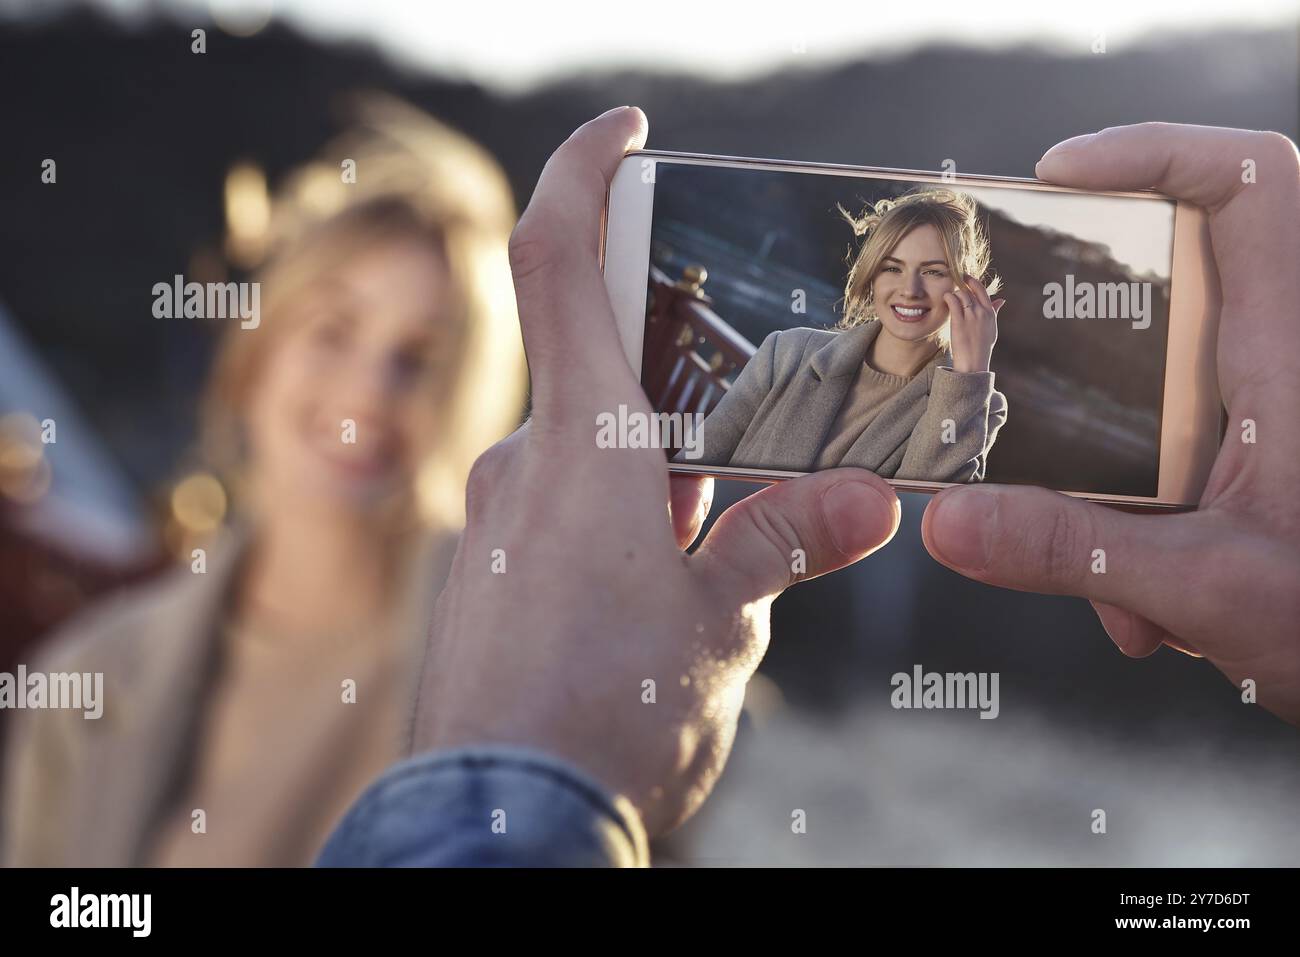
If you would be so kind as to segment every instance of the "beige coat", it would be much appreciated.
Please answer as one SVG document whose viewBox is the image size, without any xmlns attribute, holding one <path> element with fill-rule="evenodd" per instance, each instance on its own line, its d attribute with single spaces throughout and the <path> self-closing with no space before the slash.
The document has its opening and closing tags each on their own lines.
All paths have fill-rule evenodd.
<svg viewBox="0 0 1300 957">
<path fill-rule="evenodd" d="M 858 371 L 882 325 L 874 319 L 841 333 L 802 327 L 770 334 L 740 373 L 731 389 L 702 424 L 703 455 L 691 463 L 802 472 L 811 471 Z M 951 356 L 945 353 L 938 356 L 893 397 L 848 451 L 840 464 L 868 469 L 886 478 L 959 483 L 983 480 L 987 455 L 1007 417 L 1006 397 L 995 389 L 993 372 L 959 373 L 951 369 Z"/>
<path fill-rule="evenodd" d="M 245 543 L 244 535 L 228 531 L 208 548 L 206 573 L 195 575 L 187 564 L 152 583 L 123 591 L 87 609 L 47 642 L 42 657 L 29 671 L 104 673 L 102 718 L 87 721 L 79 710 L 12 711 L 4 783 L 2 858 L 8 865 L 123 866 L 144 863 L 150 836 L 186 781 L 189 760 L 196 751 L 204 706 L 217 675 L 220 625 Z M 449 570 L 456 538 L 449 536 L 431 542 L 412 571 L 422 586 L 411 589 L 400 617 L 410 635 L 410 668 L 412 701 L 434 600 Z"/>
</svg>

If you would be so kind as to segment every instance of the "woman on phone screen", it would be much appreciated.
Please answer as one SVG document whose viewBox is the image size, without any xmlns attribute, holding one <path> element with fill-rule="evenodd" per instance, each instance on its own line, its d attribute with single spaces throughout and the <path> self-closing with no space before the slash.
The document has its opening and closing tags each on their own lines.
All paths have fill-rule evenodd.
<svg viewBox="0 0 1300 957">
<path fill-rule="evenodd" d="M 797 328 L 771 333 L 702 426 L 703 449 L 700 464 L 801 471 L 847 466 L 866 468 L 886 478 L 958 483 L 983 480 L 987 456 L 1007 416 L 1006 397 L 996 390 L 990 366 L 1002 300 L 991 298 L 1001 284 L 997 277 L 981 282 L 990 266 L 989 243 L 977 217 L 976 203 L 967 195 L 947 189 L 922 189 L 876 203 L 859 218 L 839 210 L 863 239 L 846 280 L 844 316 L 836 330 Z"/>
</svg>

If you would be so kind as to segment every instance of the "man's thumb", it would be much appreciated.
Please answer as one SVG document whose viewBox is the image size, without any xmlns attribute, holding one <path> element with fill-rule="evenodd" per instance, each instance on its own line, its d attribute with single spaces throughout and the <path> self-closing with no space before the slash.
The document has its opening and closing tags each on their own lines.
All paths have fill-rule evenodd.
<svg viewBox="0 0 1300 957">
<path fill-rule="evenodd" d="M 928 505 L 922 524 L 922 538 L 932 557 L 963 575 L 986 583 L 1027 591 L 1078 596 L 1127 609 L 1175 631 L 1195 601 L 1169 580 L 1172 569 L 1183 567 L 1204 550 L 1187 516 L 1134 515 L 1040 488 L 987 485 L 949 488 Z"/>
<path fill-rule="evenodd" d="M 857 469 L 833 469 L 776 484 L 737 503 L 720 516 L 693 558 L 729 599 L 741 604 L 775 596 L 798 580 L 816 577 L 853 563 L 881 547 L 894 536 L 902 516 L 898 499 L 887 483 L 868 471 Z"/>
</svg>

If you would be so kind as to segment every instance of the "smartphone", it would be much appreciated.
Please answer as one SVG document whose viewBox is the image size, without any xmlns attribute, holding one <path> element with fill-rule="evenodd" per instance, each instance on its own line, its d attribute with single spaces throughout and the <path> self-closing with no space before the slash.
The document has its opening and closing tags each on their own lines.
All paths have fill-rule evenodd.
<svg viewBox="0 0 1300 957">
<path fill-rule="evenodd" d="M 601 265 L 624 349 L 652 405 L 655 431 L 674 471 L 768 483 L 839 465 L 870 468 L 900 490 L 932 493 L 950 485 L 978 482 L 1033 484 L 1095 501 L 1156 509 L 1195 507 L 1226 428 L 1214 361 L 1220 298 L 1204 210 L 1151 191 L 1089 192 L 1023 179 L 648 151 L 629 153 L 611 181 L 602 227 Z M 949 307 L 947 294 L 964 282 L 969 304 Z"/>
</svg>

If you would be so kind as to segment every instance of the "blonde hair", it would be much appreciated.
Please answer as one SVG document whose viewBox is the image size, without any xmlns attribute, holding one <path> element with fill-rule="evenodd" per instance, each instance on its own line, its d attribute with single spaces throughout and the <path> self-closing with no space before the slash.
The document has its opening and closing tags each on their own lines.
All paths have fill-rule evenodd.
<svg viewBox="0 0 1300 957">
<path fill-rule="evenodd" d="M 440 391 L 443 413 L 436 444 L 420 465 L 413 490 L 418 517 L 429 523 L 459 526 L 464 522 L 464 488 L 471 465 L 480 453 L 518 425 L 522 412 L 527 377 L 506 247 L 517 213 L 502 169 L 484 149 L 420 111 L 392 97 L 370 94 L 353 101 L 354 125 L 311 162 L 290 173 L 271 205 L 267 242 L 270 252 L 256 277 L 263 282 L 262 321 L 257 330 L 243 330 L 233 323 L 224 334 L 202 404 L 202 446 L 207 458 L 236 485 L 246 463 L 241 418 L 261 359 L 292 325 L 293 307 L 305 290 L 364 251 L 390 239 L 425 239 L 444 257 L 451 279 L 452 355 Z M 343 178 L 350 165 L 352 182 Z"/>
<path fill-rule="evenodd" d="M 944 188 L 918 187 L 894 199 L 884 199 L 868 206 L 860 216 L 854 217 L 840 205 L 839 211 L 858 237 L 865 237 L 855 257 L 846 280 L 843 315 L 838 327 L 847 330 L 876 317 L 872 295 L 872 285 L 883 261 L 906 235 L 919 226 L 933 225 L 939 233 L 946 263 L 955 283 L 968 274 L 984 282 L 991 296 L 1001 287 L 1001 280 L 995 274 L 985 281 L 990 266 L 991 252 L 987 235 L 979 220 L 977 204 L 969 195 Z M 948 327 L 946 323 L 938 336 L 946 349 Z"/>
</svg>

